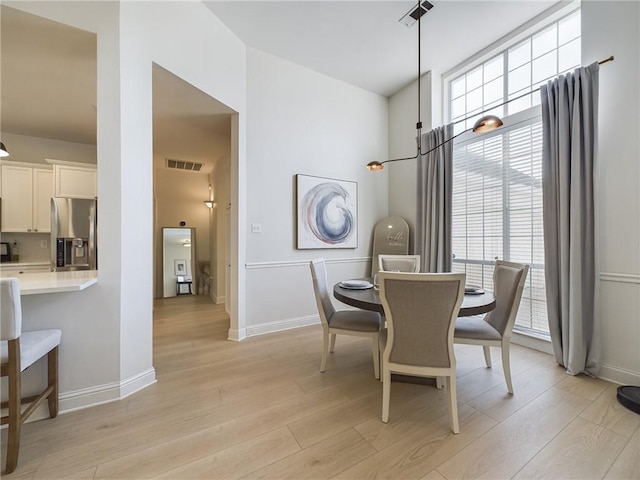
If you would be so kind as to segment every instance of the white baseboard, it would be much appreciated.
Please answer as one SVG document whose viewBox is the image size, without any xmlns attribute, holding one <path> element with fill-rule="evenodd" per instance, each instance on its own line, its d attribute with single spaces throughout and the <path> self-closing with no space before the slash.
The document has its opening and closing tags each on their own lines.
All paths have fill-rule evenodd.
<svg viewBox="0 0 640 480">
<path fill-rule="evenodd" d="M 228 333 L 228 337 L 227 339 L 231 341 L 240 341 L 244 340 L 247 336 L 246 329 L 237 330 L 229 329 Z"/>
<path fill-rule="evenodd" d="M 120 383 L 120 399 L 125 398 L 157 382 L 156 381 L 155 369 L 152 366 L 151 368 Z"/>
<path fill-rule="evenodd" d="M 111 383 L 59 394 L 59 414 L 64 414 L 120 400 L 126 398 L 134 393 L 147 387 L 156 382 L 155 370 L 153 367 L 145 371 L 121 382 L 115 382 Z M 47 403 L 43 402 L 30 416 L 26 423 L 50 418 Z"/>
<path fill-rule="evenodd" d="M 226 296 L 223 295 L 219 296 L 212 292 L 211 295 L 211 297 L 215 304 L 224 304 L 226 301 Z"/>
<path fill-rule="evenodd" d="M 296 328 L 312 325 L 319 324 L 320 320 L 318 314 L 309 316 L 272 322 L 256 325 L 248 326 L 246 329 L 248 337 L 271 333 Z"/>
<path fill-rule="evenodd" d="M 623 385 L 629 385 L 640 386 L 640 373 L 636 372 L 630 371 L 609 365 L 604 364 L 601 366 L 599 378 L 615 383 Z"/>
<path fill-rule="evenodd" d="M 145 371 L 122 381 L 59 394 L 59 399 L 60 413 L 65 413 L 119 400 L 127 397 L 134 393 L 147 387 L 156 382 L 155 369 L 152 367 Z"/>
<path fill-rule="evenodd" d="M 552 355 L 554 354 L 552 345 L 550 341 L 537 338 L 532 336 L 520 334 L 514 331 L 511 338 L 511 343 L 526 347 L 535 350 Z"/>
</svg>

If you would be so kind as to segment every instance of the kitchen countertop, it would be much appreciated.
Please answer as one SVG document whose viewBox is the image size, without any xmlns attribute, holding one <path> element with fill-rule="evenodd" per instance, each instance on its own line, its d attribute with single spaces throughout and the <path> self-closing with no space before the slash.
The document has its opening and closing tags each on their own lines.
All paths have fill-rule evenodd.
<svg viewBox="0 0 640 480">
<path fill-rule="evenodd" d="M 84 290 L 97 282 L 97 270 L 83 270 L 81 271 L 55 272 L 37 273 L 31 273 L 17 276 L 20 284 L 20 289 L 21 295 L 28 295 L 77 291 Z M 1 275 L 5 277 L 10 275 Z"/>
</svg>

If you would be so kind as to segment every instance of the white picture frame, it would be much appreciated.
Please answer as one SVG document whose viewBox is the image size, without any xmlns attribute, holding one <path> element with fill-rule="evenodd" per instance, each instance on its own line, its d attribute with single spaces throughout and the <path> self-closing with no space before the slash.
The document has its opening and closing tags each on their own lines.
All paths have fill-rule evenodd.
<svg viewBox="0 0 640 480">
<path fill-rule="evenodd" d="M 187 260 L 185 259 L 177 259 L 175 260 L 174 261 L 174 272 L 176 276 L 181 276 L 183 277 L 187 275 Z"/>
</svg>

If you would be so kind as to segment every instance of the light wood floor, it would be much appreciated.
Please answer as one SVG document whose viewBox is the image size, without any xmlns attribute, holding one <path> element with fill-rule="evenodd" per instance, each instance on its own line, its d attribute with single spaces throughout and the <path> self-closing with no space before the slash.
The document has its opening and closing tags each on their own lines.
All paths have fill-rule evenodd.
<svg viewBox="0 0 640 480">
<path fill-rule="evenodd" d="M 565 375 L 550 356 L 514 345 L 512 355 L 515 395 L 507 395 L 500 365 L 485 369 L 481 347 L 457 346 L 460 435 L 450 433 L 445 391 L 428 386 L 403 383 L 392 384 L 390 424 L 380 422 L 382 387 L 373 377 L 369 339 L 339 337 L 325 374 L 319 374 L 321 330 L 318 325 L 254 338 L 238 343 L 225 340 L 229 323 L 223 309 L 202 297 L 180 297 L 156 303 L 154 356 L 158 383 L 124 400 L 25 425 L 18 468 L 6 478 L 123 479 L 163 478 L 182 479 L 289 478 L 293 479 L 364 478 L 416 479 L 497 478 L 640 478 L 640 416 L 624 409 L 615 401 L 615 386 L 604 381 Z M 500 364 L 496 350 L 493 363 Z"/>
</svg>

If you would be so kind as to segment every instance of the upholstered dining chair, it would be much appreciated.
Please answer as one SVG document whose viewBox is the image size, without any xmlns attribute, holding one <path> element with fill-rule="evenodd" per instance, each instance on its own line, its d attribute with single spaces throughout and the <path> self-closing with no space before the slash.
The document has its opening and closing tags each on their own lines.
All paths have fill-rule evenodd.
<svg viewBox="0 0 640 480">
<path fill-rule="evenodd" d="M 380 254 L 378 257 L 379 267 L 379 271 L 404 272 L 409 272 L 418 273 L 420 270 L 420 255 L 400 255 Z"/>
<path fill-rule="evenodd" d="M 498 260 L 495 265 L 493 279 L 496 308 L 483 317 L 479 316 L 459 317 L 456 322 L 454 336 L 454 343 L 463 344 L 482 345 L 486 364 L 491 369 L 491 362 L 490 347 L 500 347 L 504 374 L 509 394 L 513 394 L 513 388 L 510 369 L 510 344 L 511 336 L 529 268 L 529 265 Z"/>
<path fill-rule="evenodd" d="M 380 313 L 363 310 L 336 310 L 331 301 L 327 284 L 327 274 L 324 259 L 317 259 L 310 262 L 310 266 L 317 307 L 323 329 L 323 343 L 320 372 L 325 372 L 328 352 L 333 352 L 335 347 L 336 335 L 342 335 L 363 336 L 371 338 L 375 379 L 379 379 L 379 332 L 382 324 Z"/>
<path fill-rule="evenodd" d="M 8 414 L 1 417 L 1 425 L 8 424 L 8 435 L 5 473 L 8 474 L 14 471 L 17 465 L 19 452 L 21 425 L 42 402 L 47 398 L 50 417 L 58 416 L 58 386 L 57 363 L 58 346 L 61 340 L 61 330 L 56 329 L 22 332 L 22 315 L 19 282 L 16 278 L 1 278 L 0 283 L 0 339 L 1 375 L 8 377 Z M 45 355 L 48 357 L 48 385 L 39 395 L 22 398 L 21 391 L 21 373 Z M 31 403 L 22 413 L 21 404 Z"/>
<path fill-rule="evenodd" d="M 380 296 L 385 312 L 387 327 L 381 334 L 383 394 L 382 421 L 387 423 L 389 419 L 391 380 L 391 373 L 425 377 L 445 377 L 451 421 L 451 428 L 454 433 L 459 433 L 456 387 L 456 362 L 453 345 L 453 335 L 454 327 L 464 296 L 465 274 L 457 273 L 429 273 L 423 274 L 379 272 Z"/>
</svg>

